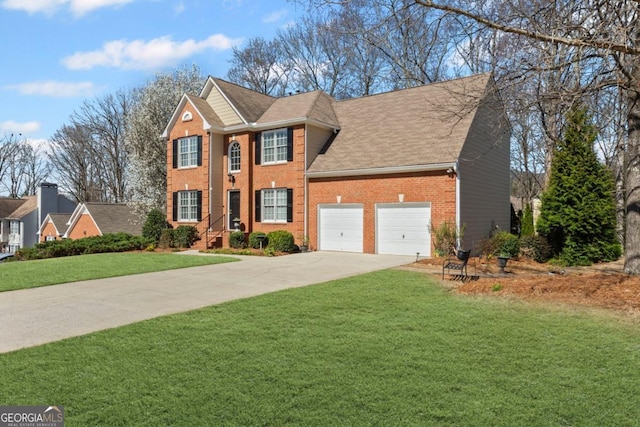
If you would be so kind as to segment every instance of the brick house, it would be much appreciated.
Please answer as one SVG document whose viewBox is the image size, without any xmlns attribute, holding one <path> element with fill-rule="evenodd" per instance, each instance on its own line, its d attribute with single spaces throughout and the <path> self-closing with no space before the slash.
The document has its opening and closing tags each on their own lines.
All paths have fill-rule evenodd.
<svg viewBox="0 0 640 427">
<path fill-rule="evenodd" d="M 307 239 L 312 249 L 430 256 L 432 252 L 431 227 L 446 221 L 465 226 L 464 247 L 477 249 L 479 242 L 497 228 L 508 230 L 510 218 L 509 193 L 510 127 L 490 73 L 349 100 L 336 100 L 319 90 L 280 98 L 270 97 L 216 78 L 209 78 L 199 95 L 184 94 L 163 134 L 167 142 L 167 194 L 168 220 L 175 226 L 185 224 L 197 226 L 207 244 L 228 245 L 228 232 L 238 229 L 247 232 L 284 229 L 292 232 L 298 244 Z"/>
</svg>

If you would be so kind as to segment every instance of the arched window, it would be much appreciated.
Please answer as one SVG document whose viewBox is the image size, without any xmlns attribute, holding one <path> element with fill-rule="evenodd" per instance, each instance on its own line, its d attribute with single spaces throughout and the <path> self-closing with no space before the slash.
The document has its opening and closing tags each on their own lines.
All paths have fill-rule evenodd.
<svg viewBox="0 0 640 427">
<path fill-rule="evenodd" d="M 237 141 L 233 141 L 229 147 L 228 156 L 228 160 L 229 164 L 228 165 L 229 173 L 234 173 L 240 171 L 240 164 L 241 154 L 240 145 Z"/>
</svg>

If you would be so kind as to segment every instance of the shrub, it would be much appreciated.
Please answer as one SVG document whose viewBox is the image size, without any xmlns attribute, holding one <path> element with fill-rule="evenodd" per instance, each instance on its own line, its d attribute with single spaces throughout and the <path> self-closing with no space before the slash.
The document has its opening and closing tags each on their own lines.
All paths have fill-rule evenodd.
<svg viewBox="0 0 640 427">
<path fill-rule="evenodd" d="M 526 258 L 535 260 L 536 262 L 543 263 L 548 261 L 551 255 L 551 249 L 546 239 L 541 236 L 530 235 L 520 238 L 520 255 Z"/>
<path fill-rule="evenodd" d="M 531 208 L 530 204 L 527 203 L 523 212 L 523 215 L 521 223 L 521 237 L 532 236 L 535 234 L 533 215 L 533 212 Z"/>
<path fill-rule="evenodd" d="M 113 233 L 100 236 L 95 236 L 73 240 L 59 240 L 40 243 L 36 244 L 33 248 L 24 248 L 18 251 L 15 258 L 23 260 L 39 259 L 89 254 L 112 252 L 119 252 L 144 249 L 151 241 L 141 236 L 135 236 L 125 233 Z"/>
<path fill-rule="evenodd" d="M 149 213 L 143 226 L 142 232 L 142 236 L 149 239 L 153 242 L 157 244 L 160 240 L 162 233 L 163 229 L 171 228 L 171 226 L 166 220 L 164 213 L 158 209 L 154 207 Z"/>
<path fill-rule="evenodd" d="M 229 234 L 229 244 L 231 248 L 240 249 L 244 248 L 246 247 L 245 240 L 245 236 L 244 232 L 240 231 L 235 231 Z"/>
<path fill-rule="evenodd" d="M 519 255 L 520 247 L 520 243 L 518 237 L 506 231 L 502 231 L 482 243 L 482 251 L 484 255 L 499 256 L 506 256 L 511 258 L 515 258 Z"/>
<path fill-rule="evenodd" d="M 458 240 L 463 238 L 465 226 L 458 230 L 455 225 L 447 221 L 446 221 L 436 227 L 432 225 L 430 228 L 432 239 L 433 237 L 435 251 L 438 256 L 443 256 L 448 254 L 456 248 Z"/>
<path fill-rule="evenodd" d="M 290 253 L 294 251 L 294 239 L 293 235 L 289 232 L 285 230 L 278 230 L 270 232 L 267 236 L 268 242 L 267 247 L 277 252 L 285 252 Z"/>
<path fill-rule="evenodd" d="M 256 231 L 249 234 L 249 247 L 256 249 L 258 249 L 262 248 L 262 249 L 266 248 L 268 244 L 268 240 L 266 239 L 266 235 L 265 233 L 260 231 Z M 261 238 L 265 238 L 261 240 Z"/>
<path fill-rule="evenodd" d="M 166 249 L 174 247 L 174 230 L 169 228 L 165 229 L 163 229 L 161 235 L 158 245 L 159 248 Z"/>
<path fill-rule="evenodd" d="M 197 228 L 193 226 L 181 225 L 174 230 L 173 235 L 173 243 L 175 247 L 182 248 L 189 248 L 198 238 L 198 233 Z"/>
</svg>

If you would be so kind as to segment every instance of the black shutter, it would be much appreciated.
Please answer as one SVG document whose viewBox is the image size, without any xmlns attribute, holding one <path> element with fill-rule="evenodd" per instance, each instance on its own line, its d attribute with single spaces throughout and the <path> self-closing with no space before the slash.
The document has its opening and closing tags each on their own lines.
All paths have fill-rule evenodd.
<svg viewBox="0 0 640 427">
<path fill-rule="evenodd" d="M 287 160 L 288 162 L 293 161 L 293 128 L 288 128 L 287 131 Z"/>
<path fill-rule="evenodd" d="M 174 139 L 172 143 L 173 145 L 172 151 L 173 153 L 173 167 L 174 169 L 178 168 L 178 140 L 176 139 Z"/>
<path fill-rule="evenodd" d="M 287 189 L 287 222 L 293 222 L 293 189 Z"/>
<path fill-rule="evenodd" d="M 261 222 L 261 191 L 256 189 L 255 194 L 255 216 L 254 221 L 257 222 Z"/>
<path fill-rule="evenodd" d="M 202 166 L 202 159 L 203 155 L 202 150 L 202 136 L 198 136 L 197 139 L 197 166 Z"/>
<path fill-rule="evenodd" d="M 202 221 L 202 191 L 197 191 L 197 221 L 200 222 Z"/>
<path fill-rule="evenodd" d="M 178 221 L 178 192 L 173 192 L 173 221 Z"/>
<path fill-rule="evenodd" d="M 255 136 L 255 164 L 260 166 L 261 162 L 261 133 L 256 133 Z"/>
</svg>

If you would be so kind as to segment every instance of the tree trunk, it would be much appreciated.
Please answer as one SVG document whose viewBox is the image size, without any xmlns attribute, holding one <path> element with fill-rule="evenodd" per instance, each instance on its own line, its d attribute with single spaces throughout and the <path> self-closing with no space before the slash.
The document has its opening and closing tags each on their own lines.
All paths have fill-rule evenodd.
<svg viewBox="0 0 640 427">
<path fill-rule="evenodd" d="M 640 92 L 637 88 L 637 82 L 640 82 L 640 69 L 636 67 L 634 71 L 636 84 L 628 89 L 628 141 L 625 160 L 626 208 L 625 216 L 626 220 L 625 239 L 625 262 L 624 269 L 625 273 L 636 275 L 640 274 Z"/>
</svg>

